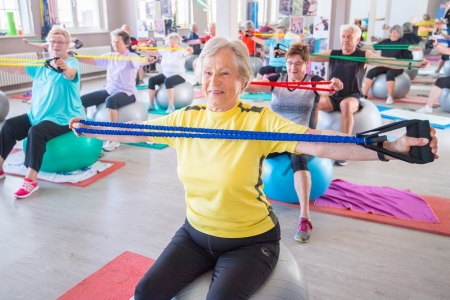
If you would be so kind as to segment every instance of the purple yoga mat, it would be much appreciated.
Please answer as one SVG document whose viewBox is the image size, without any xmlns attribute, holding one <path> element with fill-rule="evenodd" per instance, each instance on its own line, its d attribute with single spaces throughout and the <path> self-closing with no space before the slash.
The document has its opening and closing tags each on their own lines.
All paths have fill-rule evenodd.
<svg viewBox="0 0 450 300">
<path fill-rule="evenodd" d="M 349 209 L 360 212 L 376 214 L 386 216 L 390 216 L 398 218 L 419 221 L 435 223 L 440 223 L 432 210 L 424 199 L 408 190 L 399 190 L 389 187 L 382 187 L 357 185 L 338 179 L 332 181 L 328 190 L 319 198 L 315 200 L 315 205 L 322 206 L 345 209 Z"/>
</svg>

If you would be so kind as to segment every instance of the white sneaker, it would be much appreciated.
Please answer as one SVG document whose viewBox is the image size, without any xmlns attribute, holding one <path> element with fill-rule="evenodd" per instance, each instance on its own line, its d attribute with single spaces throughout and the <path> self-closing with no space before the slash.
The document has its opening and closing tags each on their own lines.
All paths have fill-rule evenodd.
<svg viewBox="0 0 450 300">
<path fill-rule="evenodd" d="M 416 112 L 420 113 L 431 114 L 433 109 L 431 108 L 426 105 L 421 108 L 416 110 Z"/>
<path fill-rule="evenodd" d="M 431 76 L 434 78 L 440 77 L 438 76 L 441 75 L 437 72 L 433 72 L 432 74 L 431 72 Z"/>
<path fill-rule="evenodd" d="M 173 106 L 168 106 L 167 110 L 166 111 L 167 114 L 169 114 L 175 111 L 175 107 Z"/>
<path fill-rule="evenodd" d="M 106 141 L 106 142 L 103 147 L 103 150 L 107 152 L 110 152 L 114 150 L 114 149 L 119 147 L 120 145 L 120 143 L 118 142 L 110 141 Z"/>
<path fill-rule="evenodd" d="M 386 101 L 387 106 L 388 105 L 392 105 L 394 102 L 393 98 L 389 96 Z"/>
</svg>

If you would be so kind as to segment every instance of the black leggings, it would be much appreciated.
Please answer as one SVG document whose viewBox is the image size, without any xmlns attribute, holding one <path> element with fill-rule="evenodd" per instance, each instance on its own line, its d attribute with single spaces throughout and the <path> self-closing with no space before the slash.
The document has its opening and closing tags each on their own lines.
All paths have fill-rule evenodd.
<svg viewBox="0 0 450 300">
<path fill-rule="evenodd" d="M 395 77 L 396 77 L 402 74 L 404 70 L 402 69 L 392 69 L 384 67 L 375 67 L 367 72 L 366 78 L 372 79 L 381 74 L 386 74 L 386 81 L 395 81 Z"/>
<path fill-rule="evenodd" d="M 159 257 L 137 285 L 135 292 L 135 300 L 158 299 L 158 300 L 171 299 L 185 286 L 207 271 L 214 269 L 213 279 L 206 300 L 248 299 L 269 276 L 277 264 L 279 253 L 280 228 L 279 224 L 267 232 L 256 236 L 244 238 L 220 238 L 201 233 L 193 228 L 186 219 L 184 226 L 180 228 Z"/>
<path fill-rule="evenodd" d="M 129 96 L 123 92 L 116 93 L 111 95 L 104 89 L 86 94 L 81 97 L 82 104 L 84 107 L 88 107 L 105 103 L 106 107 L 107 108 L 116 110 L 120 108 L 133 103 L 136 101 L 136 97 L 133 94 Z"/>
<path fill-rule="evenodd" d="M 448 77 L 443 77 L 436 80 L 435 85 L 436 86 L 442 89 L 446 88 L 450 88 L 450 76 L 446 76 Z"/>
<path fill-rule="evenodd" d="M 182 76 L 178 75 L 167 77 L 166 78 L 164 74 L 158 74 L 158 75 L 151 77 L 148 82 L 148 87 L 151 91 L 156 89 L 155 87 L 156 85 L 160 85 L 164 83 L 167 89 L 173 88 L 174 86 L 185 82 L 185 80 Z"/>
<path fill-rule="evenodd" d="M 16 142 L 28 137 L 24 166 L 39 171 L 41 167 L 44 154 L 46 151 L 46 143 L 52 139 L 70 131 L 69 126 L 67 125 L 59 125 L 50 121 L 43 121 L 33 126 L 32 126 L 26 113 L 6 120 L 0 130 L 0 156 L 4 159 L 6 159 L 12 150 Z"/>
<path fill-rule="evenodd" d="M 282 155 L 287 155 L 290 157 L 291 161 L 291 165 L 294 173 L 298 171 L 309 171 L 308 165 L 307 164 L 310 159 L 314 157 L 313 156 L 308 154 L 299 154 L 284 152 L 282 153 L 271 153 L 266 157 L 269 158 L 273 158 Z"/>
<path fill-rule="evenodd" d="M 265 66 L 261 67 L 258 73 L 261 75 L 264 75 L 274 73 L 280 74 L 283 73 L 284 69 L 284 67 L 275 67 L 268 65 L 270 66 Z"/>
</svg>

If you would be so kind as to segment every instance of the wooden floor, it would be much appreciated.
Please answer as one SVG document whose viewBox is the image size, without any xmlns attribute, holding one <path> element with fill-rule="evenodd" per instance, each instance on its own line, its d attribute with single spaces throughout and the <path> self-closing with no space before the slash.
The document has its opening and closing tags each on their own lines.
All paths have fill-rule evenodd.
<svg viewBox="0 0 450 300">
<path fill-rule="evenodd" d="M 13 194 L 21 183 L 22 178 L 10 176 L 0 182 L 0 299 L 54 299 L 125 251 L 131 251 L 156 259 L 176 230 L 183 223 L 185 214 L 184 192 L 176 173 L 176 157 L 173 149 L 156 150 L 123 145 L 114 151 L 105 155 L 105 159 L 125 161 L 126 166 L 90 186 L 83 188 L 45 182 L 40 182 L 40 190 L 26 200 L 15 200 Z M 282 226 L 282 241 L 295 256 L 307 278 L 311 299 L 382 299 L 413 300 L 450 299 L 450 238 L 442 236 L 326 214 L 312 212 L 313 234 L 310 243 L 300 244 L 293 239 L 298 221 L 298 211 L 290 207 L 274 205 Z M 429 165 L 410 165 L 400 162 L 351 162 L 347 167 L 334 167 L 334 176 L 355 183 L 409 189 L 417 193 L 450 198 L 450 130 L 438 132 L 441 159 Z M 12 99 L 10 117 L 27 111 L 30 105 Z M 104 80 L 83 82 L 83 94 L 97 89 L 104 85 Z M 146 100 L 146 92 L 140 92 L 140 100 Z M 436 112 L 450 117 L 438 109 Z M 268 104 L 259 102 L 254 105 Z"/>
</svg>

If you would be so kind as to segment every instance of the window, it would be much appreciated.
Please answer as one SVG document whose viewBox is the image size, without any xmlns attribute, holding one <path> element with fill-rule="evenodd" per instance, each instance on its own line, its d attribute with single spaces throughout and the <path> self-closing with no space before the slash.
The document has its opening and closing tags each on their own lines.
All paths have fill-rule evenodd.
<svg viewBox="0 0 450 300">
<path fill-rule="evenodd" d="M 184 0 L 176 0 L 175 7 L 177 8 L 173 11 L 176 11 L 176 22 L 177 26 L 184 27 L 188 27 L 190 23 L 191 18 L 190 17 L 190 2 L 192 1 Z"/>
<path fill-rule="evenodd" d="M 208 0 L 207 3 L 209 7 L 208 8 L 208 15 L 207 13 L 208 19 L 208 23 L 215 22 L 216 22 L 216 0 Z"/>
<path fill-rule="evenodd" d="M 9 24 L 14 24 L 16 33 L 17 35 L 26 34 L 32 34 L 33 30 L 31 17 L 31 13 L 29 9 L 29 5 L 28 0 L 0 0 L 0 32 L 9 32 Z"/>
<path fill-rule="evenodd" d="M 266 19 L 266 13 L 267 9 L 268 1 L 264 0 L 259 0 L 258 3 L 258 27 L 261 27 L 264 23 L 265 21 L 269 21 L 267 20 Z"/>
<path fill-rule="evenodd" d="M 270 0 L 270 17 L 269 15 L 270 20 L 269 20 L 271 24 L 274 24 L 278 22 L 278 18 L 279 4 L 277 0 Z"/>
<path fill-rule="evenodd" d="M 103 20 L 100 13 L 103 9 L 103 2 L 100 0 L 57 0 L 58 19 L 55 21 L 70 31 L 86 31 L 94 29 L 100 29 L 105 28 Z"/>
</svg>

